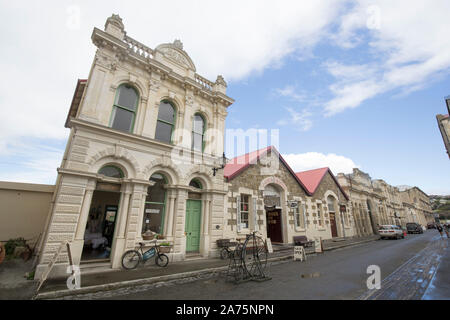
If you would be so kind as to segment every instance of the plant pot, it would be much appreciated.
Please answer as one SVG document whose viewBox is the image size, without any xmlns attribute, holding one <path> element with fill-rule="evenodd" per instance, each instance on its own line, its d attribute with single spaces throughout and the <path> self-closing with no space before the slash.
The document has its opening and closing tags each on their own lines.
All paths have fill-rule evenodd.
<svg viewBox="0 0 450 320">
<path fill-rule="evenodd" d="M 159 252 L 162 253 L 170 253 L 170 252 L 172 248 L 172 246 L 159 246 Z"/>
<path fill-rule="evenodd" d="M 152 240 L 154 239 L 154 235 L 152 234 L 153 235 L 148 235 L 142 234 L 143 240 Z"/>
</svg>

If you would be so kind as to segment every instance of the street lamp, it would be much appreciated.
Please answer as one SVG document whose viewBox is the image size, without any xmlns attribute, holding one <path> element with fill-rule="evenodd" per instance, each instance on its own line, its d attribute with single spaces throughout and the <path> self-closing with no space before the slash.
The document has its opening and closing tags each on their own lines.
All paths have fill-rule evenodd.
<svg viewBox="0 0 450 320">
<path fill-rule="evenodd" d="M 217 171 L 224 168 L 226 164 L 226 160 L 225 153 L 224 151 L 222 158 L 222 162 L 221 166 L 216 168 L 217 167 L 214 167 L 212 168 L 213 172 L 213 176 L 215 176 Z"/>
</svg>

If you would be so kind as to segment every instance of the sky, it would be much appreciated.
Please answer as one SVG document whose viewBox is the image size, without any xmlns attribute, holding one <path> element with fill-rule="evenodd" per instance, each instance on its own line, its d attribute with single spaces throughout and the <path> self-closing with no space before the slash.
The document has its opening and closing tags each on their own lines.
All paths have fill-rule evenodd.
<svg viewBox="0 0 450 320">
<path fill-rule="evenodd" d="M 227 94 L 237 101 L 228 109 L 227 130 L 238 129 L 278 130 L 278 141 L 273 143 L 295 171 L 299 171 L 329 166 L 334 173 L 350 173 L 355 166 L 375 179 L 384 179 L 388 184 L 417 186 L 429 194 L 450 194 L 450 163 L 437 125 L 436 114 L 447 113 L 444 97 L 450 95 L 450 18 L 450 2 L 446 0 L 423 1 L 419 0 L 235 1 L 42 1 L 0 1 L 0 34 L 2 41 L 0 59 L 0 180 L 49 184 L 54 184 L 69 132 L 64 126 L 77 79 L 87 78 L 96 50 L 90 38 L 94 26 L 103 29 L 106 19 L 113 13 L 121 15 L 128 35 L 150 47 L 180 39 L 196 66 L 198 73 L 213 81 L 220 73 L 228 83 Z"/>
</svg>

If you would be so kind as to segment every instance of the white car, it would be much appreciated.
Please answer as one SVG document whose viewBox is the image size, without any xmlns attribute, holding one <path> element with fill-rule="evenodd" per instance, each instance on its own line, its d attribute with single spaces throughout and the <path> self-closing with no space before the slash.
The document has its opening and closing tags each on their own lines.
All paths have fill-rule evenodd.
<svg viewBox="0 0 450 320">
<path fill-rule="evenodd" d="M 396 238 L 394 239 L 404 238 L 404 234 L 403 230 L 399 227 L 395 225 L 381 225 L 379 228 L 379 234 L 381 237 L 381 239 L 388 238 Z"/>
</svg>

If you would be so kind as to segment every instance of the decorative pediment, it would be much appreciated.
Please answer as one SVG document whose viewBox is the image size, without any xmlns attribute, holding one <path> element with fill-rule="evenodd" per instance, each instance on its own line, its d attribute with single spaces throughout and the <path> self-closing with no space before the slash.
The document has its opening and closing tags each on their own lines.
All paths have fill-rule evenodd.
<svg viewBox="0 0 450 320">
<path fill-rule="evenodd" d="M 186 68 L 192 69 L 195 73 L 196 69 L 194 64 L 188 55 L 183 49 L 183 43 L 179 40 L 175 40 L 174 43 L 161 44 L 154 50 L 161 52 L 165 57 Z"/>
</svg>

